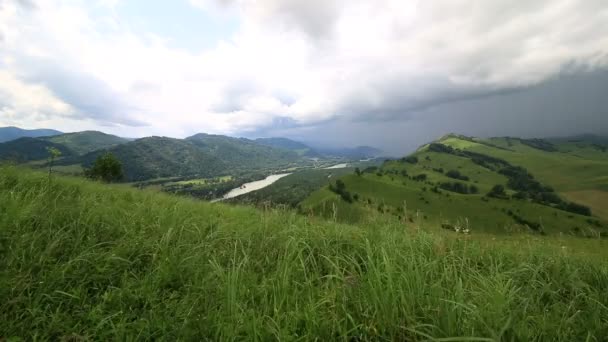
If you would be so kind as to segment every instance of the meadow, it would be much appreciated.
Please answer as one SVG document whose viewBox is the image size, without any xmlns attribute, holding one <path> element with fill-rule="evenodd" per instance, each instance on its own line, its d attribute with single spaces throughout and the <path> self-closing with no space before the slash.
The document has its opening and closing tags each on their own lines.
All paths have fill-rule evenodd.
<svg viewBox="0 0 608 342">
<path fill-rule="evenodd" d="M 406 224 L 380 216 L 369 216 L 361 225 L 349 225 L 289 211 L 217 204 L 119 185 L 106 185 L 75 178 L 52 176 L 20 168 L 2 167 L 0 171 L 0 340 L 302 340 L 569 341 L 604 341 L 608 333 L 608 270 L 606 240 L 519 235 L 457 234 L 421 224 Z"/>
<path fill-rule="evenodd" d="M 342 222 L 357 224 L 370 215 L 377 213 L 387 214 L 399 219 L 409 221 L 420 219 L 432 226 L 450 225 L 466 223 L 473 231 L 500 234 L 518 231 L 549 235 L 567 234 L 590 237 L 608 236 L 608 218 L 606 214 L 607 192 L 601 188 L 606 184 L 602 175 L 608 174 L 608 154 L 598 151 L 588 144 L 572 146 L 567 144 L 551 144 L 541 140 L 523 141 L 530 144 L 543 142 L 557 150 L 551 152 L 526 145 L 516 138 L 493 138 L 488 140 L 449 135 L 435 143 L 427 144 L 410 156 L 397 160 L 386 161 L 381 167 L 365 169 L 362 173 L 353 173 L 339 177 L 348 193 L 358 200 L 348 201 L 326 187 L 317 190 L 301 202 L 302 211 L 328 217 L 335 217 Z M 589 213 L 568 209 L 568 200 L 586 206 Z M 505 192 L 503 196 L 493 196 L 489 193 L 498 185 L 502 186 Z M 516 172 L 516 176 L 506 170 Z M 498 166 L 491 163 L 503 164 Z"/>
</svg>

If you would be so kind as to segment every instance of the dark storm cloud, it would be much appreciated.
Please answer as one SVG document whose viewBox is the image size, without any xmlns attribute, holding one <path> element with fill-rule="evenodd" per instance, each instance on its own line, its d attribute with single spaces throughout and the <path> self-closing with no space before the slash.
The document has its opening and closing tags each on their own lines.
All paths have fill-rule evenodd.
<svg viewBox="0 0 608 342">
<path fill-rule="evenodd" d="M 408 119 L 413 113 L 437 106 L 488 97 L 508 94 L 526 90 L 521 87 L 506 87 L 502 88 L 465 86 L 454 84 L 447 79 L 433 78 L 414 80 L 404 77 L 385 80 L 381 84 L 369 85 L 373 89 L 371 97 L 368 91 L 351 93 L 344 101 L 342 108 L 338 113 L 338 115 L 352 121 L 377 122 Z M 413 86 L 419 90 L 412 91 Z"/>
<path fill-rule="evenodd" d="M 365 144 L 379 147 L 391 155 L 400 156 L 409 153 L 422 144 L 451 132 L 468 135 L 486 137 L 497 136 L 543 137 L 575 135 L 585 133 L 608 135 L 608 97 L 605 92 L 608 87 L 608 71 L 597 71 L 570 75 L 562 75 L 539 85 L 511 92 L 500 93 L 432 106 L 423 110 L 406 112 L 399 116 L 391 116 L 390 120 L 371 120 L 365 121 L 333 120 L 322 125 L 264 132 L 263 136 L 284 135 L 316 145 L 351 146 L 355 144 Z"/>
</svg>

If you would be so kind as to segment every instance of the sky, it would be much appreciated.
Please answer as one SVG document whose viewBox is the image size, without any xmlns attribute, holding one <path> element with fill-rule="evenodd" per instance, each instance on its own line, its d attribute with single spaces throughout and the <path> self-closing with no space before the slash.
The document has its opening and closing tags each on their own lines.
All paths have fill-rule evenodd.
<svg viewBox="0 0 608 342">
<path fill-rule="evenodd" d="M 333 146 L 372 145 L 396 156 L 449 132 L 480 136 L 512 136 L 535 137 L 572 135 L 582 133 L 608 134 L 608 3 L 604 0 L 543 0 L 525 1 L 497 0 L 171 0 L 0 0 L 0 126 L 59 129 L 66 132 L 93 129 L 128 137 L 158 135 L 182 138 L 200 132 L 249 137 L 283 136 L 318 145 Z"/>
</svg>

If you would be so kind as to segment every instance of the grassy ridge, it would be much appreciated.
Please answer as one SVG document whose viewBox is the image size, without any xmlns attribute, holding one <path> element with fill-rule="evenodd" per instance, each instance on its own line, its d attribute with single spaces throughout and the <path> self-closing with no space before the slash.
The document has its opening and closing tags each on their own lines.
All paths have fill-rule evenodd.
<svg viewBox="0 0 608 342">
<path fill-rule="evenodd" d="M 608 266 L 601 256 L 577 253 L 574 248 L 605 251 L 605 240 L 546 240 L 504 241 L 495 246 L 491 239 L 460 236 L 443 237 L 395 224 L 370 221 L 364 227 L 348 226 L 277 210 L 259 211 L 252 208 L 212 204 L 119 186 L 106 186 L 77 179 L 55 178 L 50 184 L 44 174 L 6 167 L 0 170 L 0 337 L 48 340 L 89 338 L 100 340 L 205 340 L 335 340 L 425 340 L 437 338 L 500 340 L 602 341 L 608 334 Z"/>
<path fill-rule="evenodd" d="M 439 140 L 442 146 L 449 146 L 471 154 L 442 152 L 430 144 L 422 147 L 408 159 L 387 161 L 379 169 L 366 172 L 358 176 L 353 174 L 341 177 L 348 192 L 358 195 L 359 201 L 348 203 L 326 189 L 321 189 L 303 201 L 302 206 L 305 210 L 322 214 L 328 218 L 337 207 L 337 218 L 342 221 L 356 223 L 372 212 L 389 214 L 396 218 L 411 218 L 418 216 L 435 225 L 448 224 L 466 220 L 474 230 L 497 233 L 510 233 L 514 231 L 527 231 L 543 234 L 572 234 L 580 236 L 608 236 L 608 218 L 606 208 L 608 201 L 608 191 L 602 190 L 608 170 L 608 153 L 599 151 L 592 145 L 553 145 L 542 140 L 524 141 L 529 144 L 537 143 L 542 147 L 555 149 L 550 151 L 534 148 L 524 144 L 521 139 L 502 138 L 478 139 L 449 135 Z M 509 188 L 510 179 L 502 172 L 479 161 L 481 152 L 490 164 L 493 158 L 499 158 L 506 163 L 527 168 L 540 183 L 553 187 L 556 193 L 547 194 L 563 202 L 572 201 L 591 207 L 593 216 L 586 216 L 538 201 L 516 199 L 517 190 Z M 503 185 L 507 190 L 506 196 L 498 199 L 487 195 L 495 185 Z M 456 183 L 467 190 L 474 187 L 475 191 L 463 194 L 451 190 L 449 185 Z"/>
</svg>

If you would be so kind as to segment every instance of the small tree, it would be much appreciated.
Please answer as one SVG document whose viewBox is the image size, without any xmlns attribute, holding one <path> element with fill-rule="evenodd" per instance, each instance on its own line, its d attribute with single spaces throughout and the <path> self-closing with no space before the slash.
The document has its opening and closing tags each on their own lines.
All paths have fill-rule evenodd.
<svg viewBox="0 0 608 342">
<path fill-rule="evenodd" d="M 101 180 L 107 182 L 112 182 L 121 180 L 123 177 L 123 173 L 122 164 L 113 154 L 108 152 L 98 157 L 91 168 L 85 170 L 85 175 L 92 179 Z"/>
<path fill-rule="evenodd" d="M 49 160 L 48 164 L 49 168 L 49 179 L 50 179 L 52 172 L 52 168 L 54 164 L 55 159 L 59 158 L 61 155 L 62 154 L 60 150 L 54 147 L 47 147 L 47 150 L 49 154 Z"/>
<path fill-rule="evenodd" d="M 508 197 L 505 191 L 505 189 L 503 185 L 498 184 L 494 186 L 487 195 L 488 197 L 492 197 L 502 199 L 507 199 Z"/>
<path fill-rule="evenodd" d="M 355 167 L 355 172 L 357 176 L 361 176 L 362 173 L 360 169 L 357 167 L 356 169 Z"/>
</svg>

